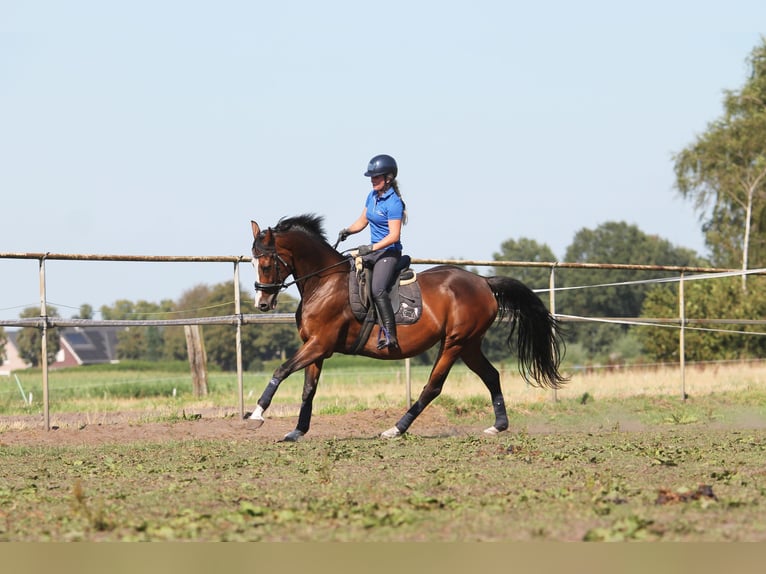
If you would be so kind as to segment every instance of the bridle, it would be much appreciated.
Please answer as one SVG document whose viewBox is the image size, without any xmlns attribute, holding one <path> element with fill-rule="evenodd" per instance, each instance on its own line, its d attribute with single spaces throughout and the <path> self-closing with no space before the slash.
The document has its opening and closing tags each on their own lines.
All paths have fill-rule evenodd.
<svg viewBox="0 0 766 574">
<path fill-rule="evenodd" d="M 299 282 L 333 268 L 347 263 L 351 258 L 347 257 L 340 261 L 307 274 L 300 277 L 296 277 L 291 281 L 287 283 L 287 278 L 294 273 L 294 270 L 277 251 L 275 247 L 268 247 L 261 245 L 257 242 L 253 249 L 253 259 L 258 260 L 264 257 L 270 257 L 273 265 L 276 265 L 276 282 L 272 283 L 261 283 L 258 281 L 253 282 L 255 291 L 263 291 L 270 294 L 276 294 Z M 286 271 L 284 278 L 280 278 L 280 263 Z"/>
<path fill-rule="evenodd" d="M 287 277 L 292 274 L 292 270 L 285 260 L 278 254 L 275 248 L 264 249 L 262 253 L 255 253 L 254 247 L 253 259 L 258 260 L 264 257 L 271 257 L 272 264 L 276 266 L 276 283 L 262 283 L 255 281 L 254 286 L 255 290 L 267 292 L 274 294 L 286 289 L 297 282 L 297 279 L 289 283 L 286 282 Z M 287 270 L 284 279 L 280 279 L 280 264 Z"/>
</svg>

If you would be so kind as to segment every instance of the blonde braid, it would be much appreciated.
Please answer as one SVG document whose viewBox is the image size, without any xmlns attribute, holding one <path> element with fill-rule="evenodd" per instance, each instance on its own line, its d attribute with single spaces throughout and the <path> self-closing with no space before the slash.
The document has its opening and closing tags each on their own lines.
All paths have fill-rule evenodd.
<svg viewBox="0 0 766 574">
<path fill-rule="evenodd" d="M 408 219 L 406 205 L 402 197 L 399 187 L 398 180 L 394 179 L 390 181 L 390 185 L 393 189 L 402 202 L 403 206 L 403 211 L 402 224 L 406 224 Z"/>
</svg>

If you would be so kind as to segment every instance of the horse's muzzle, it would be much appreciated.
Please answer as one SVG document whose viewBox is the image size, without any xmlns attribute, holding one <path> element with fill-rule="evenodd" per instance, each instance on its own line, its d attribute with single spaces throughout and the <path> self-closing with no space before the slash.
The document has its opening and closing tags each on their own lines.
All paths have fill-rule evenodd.
<svg viewBox="0 0 766 574">
<path fill-rule="evenodd" d="M 275 309 L 277 305 L 277 296 L 274 294 L 270 294 L 260 291 L 256 295 L 255 302 L 258 308 L 261 312 L 265 312 L 270 311 Z"/>
</svg>

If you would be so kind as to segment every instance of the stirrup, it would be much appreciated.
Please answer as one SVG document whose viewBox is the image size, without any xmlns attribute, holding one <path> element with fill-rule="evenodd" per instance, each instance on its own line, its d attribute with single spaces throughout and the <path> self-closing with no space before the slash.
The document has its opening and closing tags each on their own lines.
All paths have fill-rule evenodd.
<svg viewBox="0 0 766 574">
<path fill-rule="evenodd" d="M 389 339 L 388 334 L 385 328 L 381 327 L 379 331 L 377 345 L 377 349 L 380 350 L 387 348 L 389 344 Z"/>
<path fill-rule="evenodd" d="M 398 348 L 398 342 L 392 341 L 386 328 L 381 326 L 378 336 L 377 349 L 382 350 L 386 348 Z"/>
</svg>

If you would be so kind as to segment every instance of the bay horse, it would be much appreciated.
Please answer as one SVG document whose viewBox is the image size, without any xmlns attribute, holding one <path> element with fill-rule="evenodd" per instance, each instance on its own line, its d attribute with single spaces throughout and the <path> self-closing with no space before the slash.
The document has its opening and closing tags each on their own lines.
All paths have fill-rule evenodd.
<svg viewBox="0 0 766 574">
<path fill-rule="evenodd" d="M 305 369 L 301 405 L 296 428 L 284 437 L 284 441 L 297 441 L 309 431 L 314 399 L 324 361 L 336 352 L 361 355 L 381 359 L 396 360 L 418 355 L 439 344 L 438 354 L 427 382 L 417 400 L 394 426 L 380 434 L 384 438 L 395 438 L 405 433 L 416 418 L 440 393 L 450 370 L 457 359 L 462 359 L 469 369 L 478 375 L 489 391 L 495 417 L 494 425 L 483 432 L 492 435 L 507 430 L 509 423 L 498 372 L 482 352 L 482 338 L 495 320 L 507 319 L 510 326 L 506 343 L 511 347 L 514 332 L 518 326 L 516 346 L 520 373 L 527 382 L 538 387 L 558 388 L 568 380 L 559 371 L 564 345 L 560 325 L 533 291 L 518 280 L 502 276 L 484 277 L 456 266 L 441 265 L 416 273 L 422 297 L 422 313 L 416 323 L 398 326 L 399 347 L 379 350 L 373 336 L 360 348 L 355 344 L 363 325 L 351 310 L 349 280 L 351 258 L 338 252 L 326 239 L 321 215 L 307 214 L 279 220 L 276 226 L 265 229 L 252 220 L 252 261 L 258 276 L 255 301 L 260 311 L 273 311 L 276 307 L 279 293 L 293 283 L 299 288 L 300 300 L 295 319 L 303 344 L 296 353 L 277 368 L 247 420 L 256 429 L 264 423 L 263 415 L 282 381 L 298 370 Z M 294 281 L 286 283 L 291 274 Z"/>
</svg>

